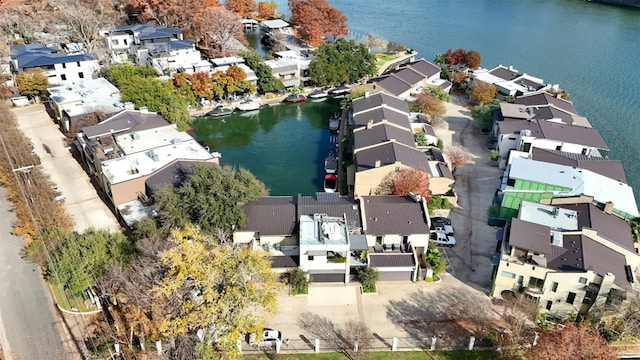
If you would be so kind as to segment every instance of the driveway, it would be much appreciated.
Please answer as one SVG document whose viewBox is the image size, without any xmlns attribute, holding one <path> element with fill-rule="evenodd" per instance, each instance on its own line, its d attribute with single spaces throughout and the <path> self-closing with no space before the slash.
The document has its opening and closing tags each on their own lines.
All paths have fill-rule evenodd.
<svg viewBox="0 0 640 360">
<path fill-rule="evenodd" d="M 75 230 L 81 232 L 90 227 L 120 230 L 120 226 L 110 210 L 99 197 L 87 174 L 73 157 L 64 137 L 59 128 L 49 116 L 43 105 L 34 105 L 20 108 L 12 110 L 17 118 L 20 129 L 33 143 L 45 174 L 49 175 L 51 180 L 61 192 L 65 199 L 64 205 L 67 213 L 71 216 L 75 223 Z"/>
</svg>

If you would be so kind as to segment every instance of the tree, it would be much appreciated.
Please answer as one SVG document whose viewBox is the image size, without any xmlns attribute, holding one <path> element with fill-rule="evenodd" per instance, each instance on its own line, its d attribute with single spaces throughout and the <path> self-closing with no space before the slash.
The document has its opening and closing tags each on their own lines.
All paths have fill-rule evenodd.
<svg viewBox="0 0 640 360">
<path fill-rule="evenodd" d="M 470 50 L 465 53 L 464 62 L 468 68 L 474 69 L 479 67 L 481 64 L 481 56 L 479 52 L 475 50 Z"/>
<path fill-rule="evenodd" d="M 412 193 L 421 196 L 428 201 L 429 197 L 430 175 L 422 170 L 410 168 L 403 168 L 398 171 L 391 172 L 384 178 L 376 190 L 376 194 L 381 195 L 387 195 L 391 194 L 401 196 L 406 196 Z"/>
<path fill-rule="evenodd" d="M 477 102 L 481 105 L 490 101 L 494 99 L 497 93 L 497 88 L 492 84 L 487 83 L 480 81 L 474 81 L 469 94 L 472 99 Z"/>
<path fill-rule="evenodd" d="M 226 7 L 227 9 L 236 13 L 242 17 L 247 17 L 253 13 L 257 10 L 257 6 L 254 0 L 226 0 Z"/>
<path fill-rule="evenodd" d="M 201 43 L 210 53 L 211 57 L 227 56 L 231 54 L 235 54 L 239 46 L 246 43 L 243 30 L 243 25 L 241 22 L 242 17 L 236 13 L 221 7 L 209 7 L 198 13 L 193 19 L 193 27 L 200 37 Z"/>
<path fill-rule="evenodd" d="M 68 233 L 61 247 L 56 252 L 52 262 L 48 264 L 46 275 L 50 282 L 55 283 L 58 278 L 63 286 L 67 287 L 75 296 L 79 296 L 89 287 L 95 284 L 97 280 L 105 273 L 112 262 L 126 263 L 133 250 L 132 244 L 122 233 L 110 232 L 105 230 L 90 229 L 81 234 Z"/>
<path fill-rule="evenodd" d="M 640 217 L 637 217 L 630 221 L 630 227 L 634 241 L 635 242 L 636 242 L 640 241 Z"/>
<path fill-rule="evenodd" d="M 589 327 L 587 323 L 576 324 L 574 323 L 567 323 L 561 328 L 559 327 L 544 331 L 540 336 L 536 345 L 531 347 L 531 350 L 527 354 L 527 358 L 532 359 L 546 359 L 551 360 L 578 359 L 601 360 L 613 360 L 617 359 L 616 353 L 598 333 Z"/>
<path fill-rule="evenodd" d="M 257 7 L 258 15 L 259 19 L 270 19 L 275 15 L 275 11 L 277 7 L 277 4 L 273 0 L 269 2 L 263 1 L 258 2 Z"/>
<path fill-rule="evenodd" d="M 374 57 L 363 44 L 359 44 L 352 40 L 340 39 L 333 43 L 325 43 L 319 46 L 314 52 L 314 59 L 310 62 L 308 71 L 311 83 L 321 86 L 332 86 L 341 85 L 347 83 L 354 83 L 366 77 L 373 76 L 376 72 L 376 62 Z"/>
<path fill-rule="evenodd" d="M 161 253 L 160 262 L 168 269 L 161 280 L 152 290 L 156 300 L 163 302 L 176 302 L 179 306 L 164 313 L 160 326 L 160 332 L 166 336 L 182 336 L 201 332 L 205 343 L 226 357 L 237 357 L 239 353 L 237 342 L 243 334 L 255 332 L 263 327 L 266 315 L 277 312 L 276 293 L 281 287 L 277 282 L 277 275 L 271 271 L 271 261 L 259 251 L 255 251 L 250 248 L 216 244 L 215 240 L 202 232 L 196 227 L 189 225 L 184 230 L 174 229 L 169 240 L 176 246 Z"/>
<path fill-rule="evenodd" d="M 426 93 L 420 93 L 415 95 L 415 99 L 414 104 L 421 112 L 427 115 L 432 118 L 444 115 L 446 113 L 446 109 L 443 102 L 430 95 Z"/>
<path fill-rule="evenodd" d="M 449 48 L 445 54 L 446 60 L 448 65 L 453 65 L 464 64 L 465 62 L 465 57 L 466 53 L 464 49 L 460 48 L 458 48 L 454 50 L 450 49 Z"/>
<path fill-rule="evenodd" d="M 127 11 L 131 17 L 137 17 L 140 22 L 154 22 L 159 25 L 170 27 L 176 27 L 186 31 L 191 30 L 191 23 L 196 16 L 201 12 L 211 7 L 218 7 L 220 6 L 217 0 L 205 0 L 196 2 L 189 0 L 131 0 L 127 7 Z"/>
<path fill-rule="evenodd" d="M 308 286 L 309 282 L 308 273 L 300 268 L 296 267 L 291 270 L 288 275 L 287 278 L 288 285 L 290 286 L 290 293 L 293 295 L 304 294 L 308 294 Z"/>
<path fill-rule="evenodd" d="M 347 19 L 338 9 L 332 7 L 327 0 L 289 0 L 288 3 L 291 13 L 290 22 L 296 26 L 299 38 L 312 46 L 316 47 L 323 43 L 326 37 L 336 37 L 348 34 Z"/>
<path fill-rule="evenodd" d="M 49 86 L 48 82 L 48 78 L 40 68 L 36 68 L 26 71 L 22 71 L 15 76 L 15 81 L 19 91 L 21 95 L 26 96 L 32 99 L 36 97 L 45 95 L 47 87 Z"/>
<path fill-rule="evenodd" d="M 471 112 L 472 116 L 475 121 L 477 126 L 482 130 L 489 130 L 493 123 L 493 111 L 499 107 L 499 101 L 495 100 L 485 105 L 478 105 L 473 108 Z"/>
<path fill-rule="evenodd" d="M 361 283 L 363 292 L 367 292 L 367 293 L 376 291 L 376 282 L 379 280 L 380 276 L 379 272 L 375 268 L 367 266 L 359 270 L 357 274 L 359 283 Z"/>
<path fill-rule="evenodd" d="M 446 54 L 442 53 L 438 53 L 440 54 L 436 54 L 433 61 L 435 65 L 441 66 L 447 64 L 447 58 Z"/>
<path fill-rule="evenodd" d="M 270 67 L 265 64 L 260 54 L 253 50 L 240 52 L 240 56 L 244 58 L 245 62 L 256 74 L 258 78 L 257 89 L 260 93 L 274 92 L 281 91 L 284 87 L 281 81 L 274 76 Z"/>
<path fill-rule="evenodd" d="M 383 48 L 386 46 L 387 42 L 382 38 L 374 34 L 367 34 L 360 42 L 369 49 L 374 49 Z"/>
<path fill-rule="evenodd" d="M 463 83 L 467 81 L 468 75 L 464 72 L 458 71 L 454 71 L 450 76 L 450 78 L 455 88 L 459 89 L 461 88 Z"/>
<path fill-rule="evenodd" d="M 442 102 L 450 102 L 451 100 L 451 96 L 440 87 L 427 87 L 423 89 L 423 93 L 427 94 Z"/>
<path fill-rule="evenodd" d="M 76 2 L 62 2 L 60 5 L 60 15 L 59 19 L 64 23 L 67 34 L 70 40 L 83 43 L 88 53 L 96 53 L 100 42 L 99 31 L 103 28 L 112 25 L 106 13 L 102 4 L 97 3 L 92 10 Z"/>
<path fill-rule="evenodd" d="M 428 251 L 425 259 L 429 264 L 433 272 L 433 277 L 435 278 L 441 273 L 445 271 L 448 264 L 446 260 L 439 251 L 434 243 L 430 241 L 428 245 Z"/>
<path fill-rule="evenodd" d="M 134 77 L 154 78 L 159 76 L 158 72 L 150 66 L 137 66 L 130 64 L 119 64 L 106 67 L 101 70 L 100 76 L 105 78 L 115 86 L 119 88 L 125 84 L 131 82 Z"/>
<path fill-rule="evenodd" d="M 460 147 L 454 146 L 449 146 L 445 152 L 453 168 L 452 173 L 455 173 L 457 169 L 463 166 L 470 161 L 470 156 L 467 151 Z"/>
<path fill-rule="evenodd" d="M 422 131 L 418 132 L 415 132 L 414 135 L 414 140 L 418 146 L 428 146 L 429 144 L 426 137 L 425 133 Z"/>
<path fill-rule="evenodd" d="M 184 174 L 185 178 L 183 182 L 176 187 L 164 187 L 156 191 L 153 196 L 162 228 L 169 229 L 183 227 L 190 223 L 197 224 L 205 233 L 214 234 L 219 229 L 228 235 L 234 226 L 241 226 L 245 224 L 247 218 L 240 206 L 247 202 L 268 194 L 264 185 L 247 170 L 242 168 L 236 171 L 232 168 L 212 165 L 195 165 L 189 174 Z"/>
</svg>

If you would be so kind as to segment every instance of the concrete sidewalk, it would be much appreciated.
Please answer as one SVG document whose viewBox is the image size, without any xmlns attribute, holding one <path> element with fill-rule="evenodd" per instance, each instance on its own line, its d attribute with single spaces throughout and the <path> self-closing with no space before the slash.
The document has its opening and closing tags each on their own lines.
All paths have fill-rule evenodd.
<svg viewBox="0 0 640 360">
<path fill-rule="evenodd" d="M 113 214 L 100 198 L 86 173 L 71 154 L 65 138 L 58 127 L 49 116 L 43 105 L 39 104 L 12 110 L 17 117 L 19 128 L 33 143 L 37 154 L 41 160 L 41 165 L 44 173 L 47 174 L 65 198 L 64 203 L 66 211 L 71 217 L 75 224 L 74 230 L 81 232 L 91 227 L 115 230 L 120 230 L 120 226 Z"/>
</svg>

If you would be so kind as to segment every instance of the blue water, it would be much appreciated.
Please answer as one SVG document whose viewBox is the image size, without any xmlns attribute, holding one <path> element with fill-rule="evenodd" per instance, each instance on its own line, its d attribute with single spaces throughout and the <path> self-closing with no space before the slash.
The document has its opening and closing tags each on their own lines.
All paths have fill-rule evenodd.
<svg viewBox="0 0 640 360">
<path fill-rule="evenodd" d="M 358 38 L 370 33 L 415 49 L 426 59 L 433 60 L 435 54 L 444 52 L 449 48 L 475 49 L 481 53 L 484 67 L 492 67 L 498 64 L 512 65 L 519 70 L 544 79 L 546 83 L 558 84 L 569 92 L 578 112 L 589 119 L 593 126 L 599 130 L 611 149 L 609 157 L 623 160 L 629 182 L 634 188 L 637 199 L 640 192 L 640 164 L 637 160 L 640 149 L 640 124 L 638 117 L 640 106 L 640 71 L 637 67 L 640 53 L 640 10 L 616 7 L 579 0 L 410 0 L 397 1 L 377 0 L 362 1 L 345 0 L 330 0 L 331 4 L 346 15 L 352 37 Z M 276 0 L 280 12 L 287 13 L 286 0 Z"/>
</svg>

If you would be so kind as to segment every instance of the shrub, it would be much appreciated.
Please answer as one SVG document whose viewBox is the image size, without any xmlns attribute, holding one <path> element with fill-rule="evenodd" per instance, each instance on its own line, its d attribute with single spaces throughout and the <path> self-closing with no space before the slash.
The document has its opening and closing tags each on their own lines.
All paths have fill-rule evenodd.
<svg viewBox="0 0 640 360">
<path fill-rule="evenodd" d="M 380 275 L 378 271 L 374 268 L 370 267 L 365 267 L 358 272 L 358 278 L 362 286 L 363 292 L 367 293 L 376 292 L 376 283 L 379 279 Z"/>
<path fill-rule="evenodd" d="M 418 133 L 414 133 L 414 140 L 418 146 L 427 146 L 429 145 L 425 134 L 424 132 L 416 132 Z"/>
<path fill-rule="evenodd" d="M 441 151 L 442 151 L 444 147 L 444 143 L 443 143 L 442 139 L 438 139 L 437 146 Z"/>
<path fill-rule="evenodd" d="M 308 287 L 309 281 L 307 272 L 299 268 L 294 268 L 288 275 L 287 279 L 290 286 L 290 293 L 293 295 L 304 294 L 308 294 Z"/>
</svg>

